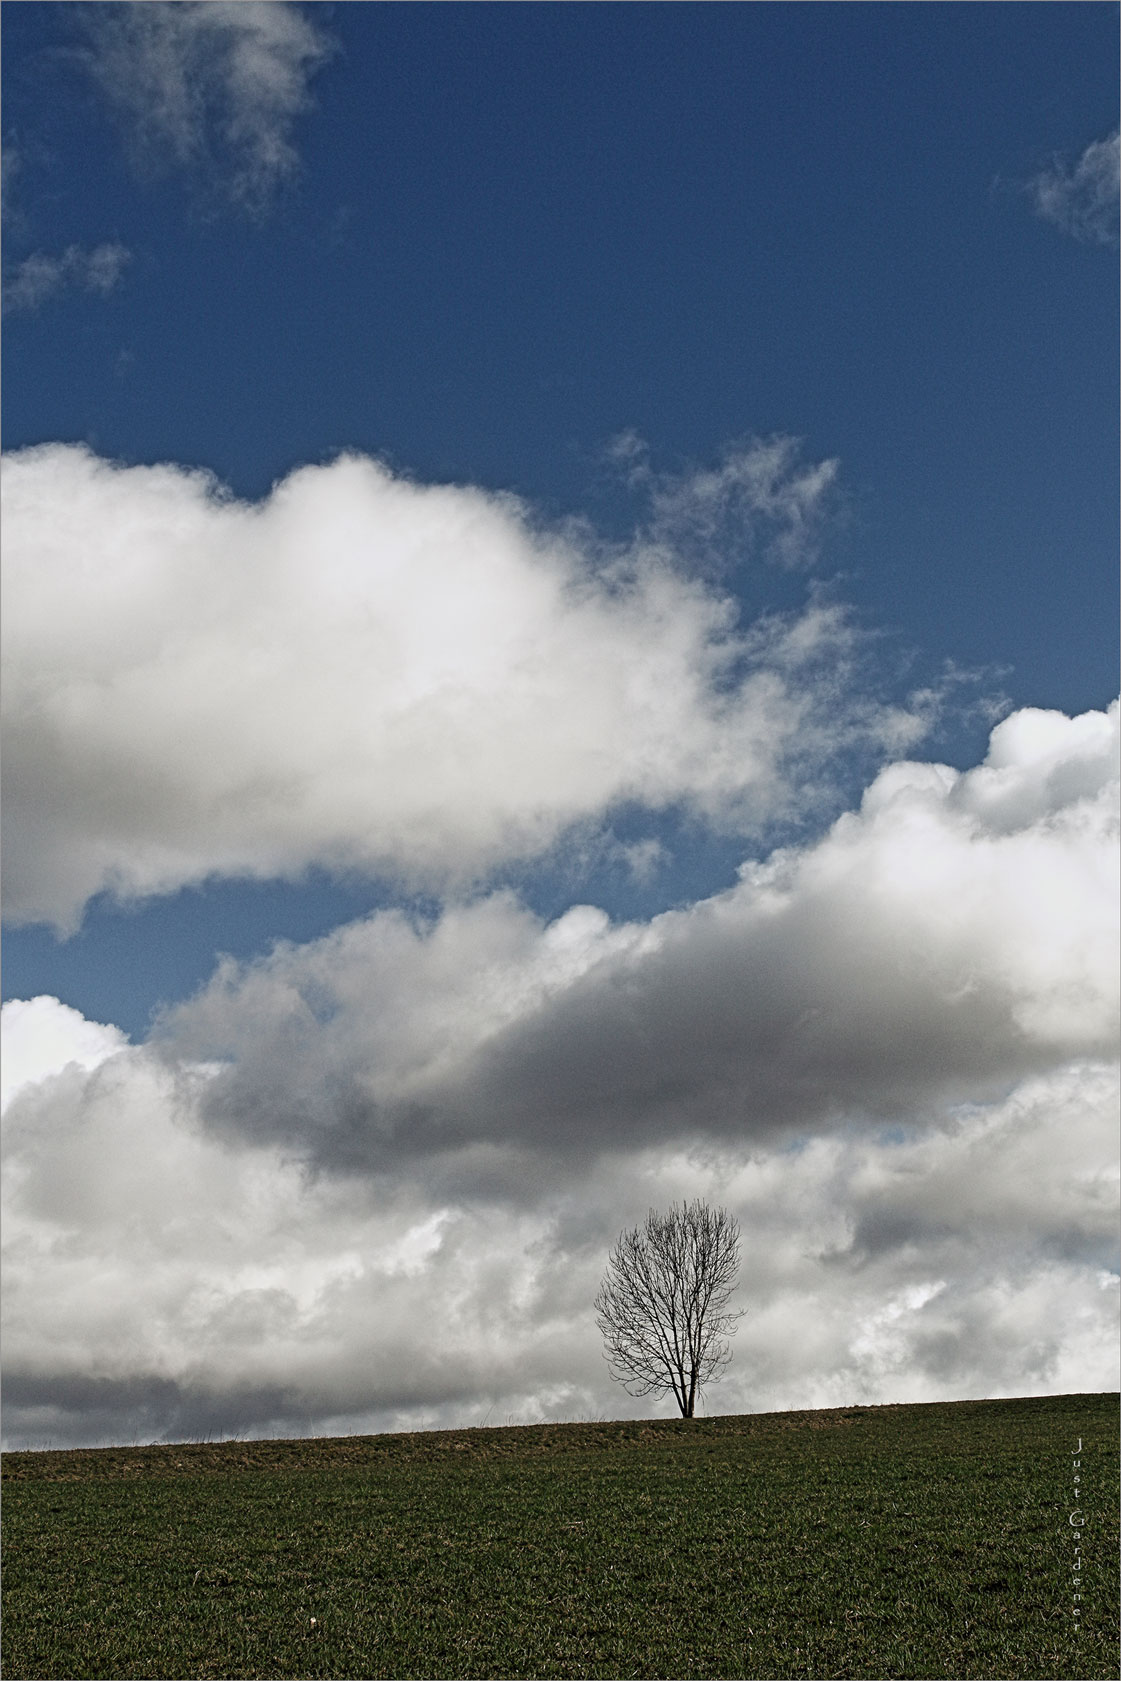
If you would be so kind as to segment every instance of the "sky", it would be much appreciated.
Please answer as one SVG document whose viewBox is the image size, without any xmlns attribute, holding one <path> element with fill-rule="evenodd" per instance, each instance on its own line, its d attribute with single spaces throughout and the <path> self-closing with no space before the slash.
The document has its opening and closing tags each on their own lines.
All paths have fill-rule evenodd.
<svg viewBox="0 0 1121 1681">
<path fill-rule="evenodd" d="M 739 1219 L 743 1257 L 733 1362 L 703 1404 L 717 1412 L 1093 1391 L 1117 1387 L 1117 13 L 1114 5 L 336 5 L 185 1 L 4 8 L 4 1439 L 10 1447 L 307 1434 L 658 1414 L 609 1379 L 591 1304 L 613 1240 L 653 1208 L 701 1195 Z"/>
</svg>

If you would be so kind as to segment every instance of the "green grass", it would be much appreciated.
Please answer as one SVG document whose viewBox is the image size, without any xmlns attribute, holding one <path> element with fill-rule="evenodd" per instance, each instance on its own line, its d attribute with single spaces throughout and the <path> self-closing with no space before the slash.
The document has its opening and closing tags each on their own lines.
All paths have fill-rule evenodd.
<svg viewBox="0 0 1121 1681">
<path fill-rule="evenodd" d="M 647 1423 L 553 1425 L 346 1439 L 12 1454 L 4 1459 L 3 1659 L 7 1681 L 44 1677 L 914 1677 L 1113 1678 L 1117 1673 L 1117 1397 L 1084 1396 L 870 1408 Z M 1072 1450 L 1082 1437 L 1083 1632 L 1075 1633 L 1072 1612 Z"/>
</svg>

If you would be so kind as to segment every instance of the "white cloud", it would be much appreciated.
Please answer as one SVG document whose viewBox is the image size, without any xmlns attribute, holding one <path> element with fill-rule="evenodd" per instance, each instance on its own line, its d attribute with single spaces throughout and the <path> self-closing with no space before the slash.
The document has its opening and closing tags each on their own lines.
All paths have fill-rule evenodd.
<svg viewBox="0 0 1121 1681">
<path fill-rule="evenodd" d="M 38 1083 L 74 1064 L 89 1071 L 124 1047 L 127 1039 L 115 1026 L 88 1021 L 81 1013 L 52 997 L 42 996 L 29 1000 L 12 1000 L 2 1006 L 4 1060 L 0 1096 L 0 1110 L 5 1109 L 12 1097 L 25 1086 Z"/>
<path fill-rule="evenodd" d="M 384 914 L 242 969 L 227 965 L 198 999 L 168 1015 L 157 1043 L 134 1048 L 49 999 L 4 1009 L 22 1080 L 5 1117 L 6 1420 L 12 1439 L 90 1440 L 205 1431 L 387 1428 L 634 1410 L 606 1378 L 590 1303 L 611 1240 L 650 1206 L 701 1193 L 730 1206 L 744 1225 L 743 1320 L 730 1376 L 709 1398 L 717 1411 L 1110 1388 L 1116 1381 L 1116 710 L 1074 719 L 1028 709 L 997 726 L 986 762 L 963 775 L 938 765 L 891 766 L 821 841 L 747 868 L 734 891 L 648 923 L 617 926 L 587 905 L 546 927 L 508 895 L 448 910 L 424 928 Z"/>
<path fill-rule="evenodd" d="M 650 503 L 649 541 L 673 556 L 687 556 L 691 562 L 714 563 L 721 572 L 758 553 L 788 570 L 807 567 L 813 562 L 840 465 L 836 459 L 807 464 L 801 460 L 798 440 L 782 435 L 728 446 L 715 468 L 688 468 L 679 472 L 657 472 L 651 467 L 646 444 L 630 429 L 618 435 L 608 446 L 608 459 L 622 469 L 629 487 L 646 493 Z"/>
<path fill-rule="evenodd" d="M 290 136 L 296 118 L 310 105 L 309 81 L 333 52 L 333 43 L 313 15 L 285 0 L 153 0 L 144 4 L 103 5 L 86 9 L 84 20 L 91 42 L 87 63 L 102 92 L 120 115 L 141 162 L 147 167 L 169 163 L 189 169 L 232 201 L 255 213 L 264 210 L 279 184 L 293 173 L 299 160 Z"/>
<path fill-rule="evenodd" d="M 87 251 L 74 244 L 57 256 L 36 252 L 21 261 L 16 267 L 12 279 L 5 284 L 3 297 L 5 310 L 31 311 L 37 309 L 49 298 L 69 287 L 76 287 L 105 296 L 115 288 L 132 254 L 120 243 L 107 242 Z"/>
<path fill-rule="evenodd" d="M 119 468 L 75 447 L 48 444 L 5 460 L 6 914 L 72 929 L 90 895 L 107 889 L 128 897 L 169 891 L 212 874 L 293 877 L 311 865 L 384 874 L 443 890 L 480 879 L 502 862 L 541 855 L 575 825 L 597 825 L 621 801 L 656 810 L 677 805 L 735 832 L 754 833 L 820 795 L 837 755 L 853 745 L 899 750 L 924 731 L 931 697 L 890 709 L 855 693 L 856 640 L 841 610 L 815 600 L 802 613 L 740 626 L 729 598 L 682 573 L 658 541 L 605 557 L 586 533 L 541 534 L 515 499 L 470 488 L 415 485 L 358 456 L 294 472 L 259 506 L 235 502 L 205 475 L 170 466 Z"/>
<path fill-rule="evenodd" d="M 1089 144 L 1073 168 L 1058 161 L 1029 183 L 1037 213 L 1080 240 L 1116 246 L 1118 238 L 1119 198 L 1121 194 L 1121 133 L 1116 132 L 1106 138 Z"/>
</svg>

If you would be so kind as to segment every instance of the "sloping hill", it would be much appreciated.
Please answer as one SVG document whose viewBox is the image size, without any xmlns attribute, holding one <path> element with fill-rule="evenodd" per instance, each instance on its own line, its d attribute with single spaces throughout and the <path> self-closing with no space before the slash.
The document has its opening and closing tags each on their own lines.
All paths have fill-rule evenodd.
<svg viewBox="0 0 1121 1681">
<path fill-rule="evenodd" d="M 5 1455 L 4 1661 L 8 1676 L 326 1676 L 1114 1677 L 1118 1670 L 1116 1623 L 1117 1396 L 1080 1395 L 679 1420 L 547 1425 L 319 1440 L 187 1444 Z"/>
</svg>

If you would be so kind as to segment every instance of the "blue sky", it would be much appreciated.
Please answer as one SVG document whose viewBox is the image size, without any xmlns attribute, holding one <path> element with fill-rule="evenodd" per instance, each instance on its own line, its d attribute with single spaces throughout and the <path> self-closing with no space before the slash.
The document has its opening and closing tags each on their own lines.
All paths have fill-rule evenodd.
<svg viewBox="0 0 1121 1681">
<path fill-rule="evenodd" d="M 199 1125 L 359 1181 L 372 1159 L 351 1116 L 390 1079 L 391 1053 L 346 1028 L 351 970 L 411 1000 L 399 1038 L 463 1046 L 469 996 L 553 998 L 556 1018 L 494 1018 L 458 1074 L 396 1075 L 392 1101 L 455 1117 L 455 1161 L 394 1147 L 395 1220 L 438 1268 L 461 1239 L 438 1238 L 538 1172 L 563 1204 L 534 1210 L 569 1255 L 580 1185 L 596 1180 L 597 1233 L 644 1200 L 651 1173 L 669 1192 L 726 1187 L 791 1135 L 840 1151 L 844 1124 L 921 1128 L 969 1103 L 999 1130 L 1002 1103 L 1059 1126 L 1050 1080 L 1082 1114 L 1107 1038 L 1039 1024 L 1060 994 L 1098 999 L 1100 907 L 1083 906 L 1086 833 L 1039 877 L 1057 825 L 1087 823 L 1117 681 L 1116 7 L 1109 5 L 221 5 L 174 6 L 9 6 L 4 13 L 6 449 L 12 464 L 6 1000 L 57 1000 L 20 1019 L 39 1102 L 77 1044 L 91 1080 L 222 1065 Z M 871 883 L 914 869 L 913 894 L 972 904 L 990 863 L 929 838 L 965 810 L 1026 850 L 1001 878 L 1022 894 L 939 998 L 993 984 L 1034 1049 L 958 1047 L 925 993 L 904 1011 L 915 1063 L 846 1053 L 808 1080 L 819 1045 L 771 1068 L 744 1024 L 690 1031 L 677 986 L 713 1000 L 740 983 L 786 999 L 773 1033 L 792 1045 L 808 1023 L 860 1013 L 919 940 L 907 907 L 833 1000 L 816 994 L 812 903 L 835 934 Z M 656 1092 L 611 1088 L 590 1022 L 630 986 L 646 1003 L 638 1041 L 676 1044 Z M 475 1390 L 356 1401 L 348 1388 L 281 1404 L 261 1375 L 248 1420 L 450 1416 Z M 879 1349 L 863 1393 L 891 1397 L 884 1328 L 974 1285 L 931 1262 L 894 1318 L 870 1297 L 861 1334 Z M 299 996 L 323 1032 L 303 1061 L 287 1119 L 266 1070 L 286 1040 L 274 995 Z M 516 1121 L 582 1057 L 589 1072 L 560 1103 L 564 1149 Z M 772 970 L 741 974 L 776 882 L 791 929 Z M 1015 907 L 1055 893 L 1087 938 L 1018 934 Z M 28 1417 L 77 1378 L 55 1349 L 27 1355 Z M 64 1429 L 112 1432 L 126 1402 L 85 1397 Z M 769 1095 L 760 1135 L 733 1126 L 746 1069 Z M 947 806 L 886 838 L 889 792 Z M 966 1366 L 929 1377 L 929 1394 L 1013 1380 Z M 972 1297 L 955 1320 L 971 1347 L 1001 1337 Z M 679 1165 L 700 1138 L 726 1165 L 704 1185 Z M 644 940 L 680 953 L 679 977 L 636 969 Z M 222 1383 L 176 1370 L 184 1418 Z M 526 1416 L 561 1390 L 543 1355 Z M 949 909 L 917 969 L 940 973 Z M 696 933 L 743 914 L 740 945 Z M 1070 1349 L 1036 1363 L 1076 1387 Z M 810 1201 L 840 1166 L 802 1165 Z M 789 1405 L 798 1383 L 775 1368 L 770 1400 Z M 156 1384 L 160 1363 L 103 1382 Z M 328 1215 L 307 1216 L 326 1266 Z M 1060 1309 L 1039 1282 L 1038 1325 Z M 935 1050 L 955 1072 L 931 1085 Z"/>
<path fill-rule="evenodd" d="M 948 660 L 978 676 L 974 691 L 1074 711 L 1106 704 L 1115 685 L 1115 272 L 1109 248 L 1069 238 L 1032 211 L 1030 182 L 1111 128 L 1115 18 L 1112 7 L 582 7 L 578 23 L 559 7 L 319 7 L 324 59 L 307 81 L 312 107 L 291 119 L 299 169 L 272 184 L 255 216 L 225 202 L 221 158 L 182 170 L 157 146 L 140 163 L 79 53 L 90 50 L 77 8 L 13 7 L 5 24 L 10 266 L 35 253 L 120 244 L 130 257 L 107 297 L 75 285 L 7 318 L 5 446 L 80 439 L 111 459 L 206 466 L 239 496 L 258 498 L 293 466 L 365 450 L 420 478 L 515 491 L 551 519 L 583 513 L 610 535 L 626 531 L 640 511 L 604 462 L 608 440 L 634 430 L 665 469 L 712 462 L 731 439 L 779 433 L 801 438 L 808 458 L 839 457 L 842 476 L 822 569 L 891 651 L 885 662 L 930 675 Z M 152 929 L 100 906 L 69 951 L 33 931 L 10 937 L 7 992 L 69 988 L 81 1006 L 143 1028 L 153 998 L 170 999 L 202 978 L 215 945 L 241 952 L 339 916 L 330 894 L 321 913 L 286 890 L 247 905 L 223 892 L 152 908 Z M 940 724 L 938 747 L 964 764 L 983 742 L 985 720 L 956 707 Z M 796 595 L 783 580 L 733 575 L 749 609 Z M 718 848 L 709 885 L 723 885 L 733 859 Z"/>
</svg>

